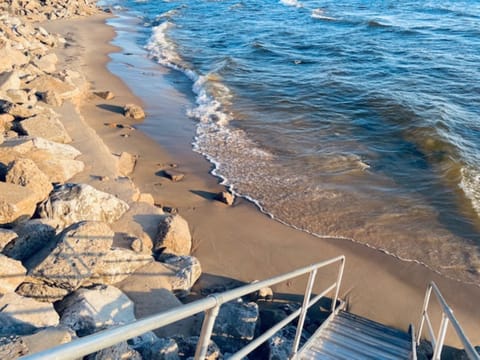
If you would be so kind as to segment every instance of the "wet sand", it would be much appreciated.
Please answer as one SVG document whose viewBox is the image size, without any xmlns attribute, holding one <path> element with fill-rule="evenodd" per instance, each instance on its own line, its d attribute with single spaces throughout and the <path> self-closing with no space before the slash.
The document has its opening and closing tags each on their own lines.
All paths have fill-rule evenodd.
<svg viewBox="0 0 480 360">
<path fill-rule="evenodd" d="M 346 266 L 340 294 L 347 302 L 350 311 L 405 330 L 412 322 L 417 328 L 426 287 L 429 281 L 435 281 L 474 345 L 480 344 L 480 287 L 461 283 L 442 277 L 420 264 L 402 261 L 373 249 L 347 240 L 321 239 L 283 225 L 263 214 L 250 202 L 239 198 L 231 208 L 213 199 L 214 194 L 225 189 L 210 173 L 211 164 L 190 149 L 194 133 L 194 122 L 186 117 L 185 110 L 193 100 L 188 94 L 188 82 L 167 69 L 163 69 L 131 49 L 120 49 L 109 44 L 115 36 L 113 28 L 105 24 L 107 16 L 101 15 L 82 19 L 54 22 L 47 24 L 47 28 L 75 40 L 74 46 L 60 50 L 61 58 L 73 68 L 80 69 L 91 82 L 93 90 L 112 90 L 117 96 L 108 102 L 95 96 L 81 106 L 81 113 L 86 123 L 98 133 L 112 153 L 128 152 L 139 156 L 132 179 L 141 191 L 152 193 L 157 204 L 176 208 L 189 223 L 194 242 L 193 255 L 199 258 L 204 272 L 199 285 L 236 279 L 246 282 L 279 274 L 342 254 L 346 256 Z M 148 117 L 143 124 L 134 124 L 139 130 L 106 127 L 104 123 L 129 123 L 120 112 L 121 107 L 130 101 L 145 106 Z M 274 293 L 298 294 L 303 292 L 305 283 L 305 279 L 274 287 Z M 186 174 L 184 181 L 175 183 L 162 176 L 162 170 L 170 164 L 178 164 L 178 170 Z M 335 280 L 334 271 L 319 272 L 316 288 L 318 292 Z M 448 329 L 447 344 L 460 346 L 453 330 Z M 431 313 L 437 325 L 439 317 L 438 308 L 433 300 Z M 111 73 L 108 69 L 120 75 L 125 82 Z M 115 60 L 109 65 L 109 53 Z M 149 66 L 148 72 L 141 66 Z"/>
</svg>

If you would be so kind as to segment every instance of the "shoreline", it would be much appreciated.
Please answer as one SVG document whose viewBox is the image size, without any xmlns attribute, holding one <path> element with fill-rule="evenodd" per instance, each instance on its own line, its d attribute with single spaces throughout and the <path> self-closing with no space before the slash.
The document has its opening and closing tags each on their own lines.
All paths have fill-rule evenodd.
<svg viewBox="0 0 480 360">
<path fill-rule="evenodd" d="M 480 323 L 480 310 L 473 299 L 480 299 L 480 290 L 477 286 L 464 284 L 443 277 L 419 264 L 406 262 L 349 240 L 321 239 L 282 224 L 262 213 L 251 203 L 238 197 L 233 208 L 212 200 L 214 194 L 225 189 L 209 171 L 212 165 L 200 155 L 185 147 L 185 139 L 177 138 L 178 143 L 172 144 L 182 151 L 174 154 L 167 151 L 153 139 L 139 131 L 133 131 L 128 138 L 120 138 L 118 130 L 106 127 L 98 118 L 106 116 L 107 111 L 98 107 L 100 101 L 82 106 L 81 112 L 86 121 L 101 137 L 112 153 L 124 151 L 140 155 L 132 179 L 141 191 L 152 193 L 157 203 L 177 208 L 179 212 L 189 223 L 194 241 L 193 255 L 200 259 L 204 274 L 199 281 L 200 286 L 210 278 L 226 281 L 224 277 L 247 281 L 265 278 L 344 253 L 347 257 L 343 284 L 340 293 L 342 298 L 347 297 L 352 312 L 398 327 L 405 330 L 411 321 L 417 326 L 426 285 L 431 279 L 437 283 L 473 343 L 480 343 L 480 334 L 475 334 L 476 324 Z M 120 50 L 108 43 L 115 37 L 115 30 L 105 23 L 107 15 L 95 16 L 88 18 L 62 21 L 68 25 L 62 31 L 71 31 L 85 51 L 77 56 L 81 58 L 83 72 L 97 90 L 112 90 L 118 95 L 112 104 L 122 104 L 130 102 L 144 103 L 149 117 L 161 118 L 166 113 L 177 117 L 189 98 L 175 90 L 159 69 L 159 81 L 164 88 L 164 93 L 147 96 L 141 93 L 134 96 L 128 86 L 135 90 L 135 84 L 127 84 L 108 71 L 109 61 L 108 54 Z M 186 174 L 185 180 L 176 184 L 154 174 L 160 170 L 159 164 L 178 163 L 180 170 Z M 274 293 L 302 292 L 301 282 L 274 288 Z M 159 114 L 160 104 L 152 103 L 160 97 L 164 98 L 163 102 L 170 102 L 170 108 Z M 453 333 L 448 332 L 447 343 L 454 346 L 459 344 Z M 99 31 L 89 35 L 86 24 L 98 27 Z M 128 71 L 129 66 L 124 64 L 124 72 Z M 183 132 L 188 133 L 191 122 Z M 58 22 L 49 25 L 61 27 Z M 152 68 L 159 65 L 152 63 Z"/>
</svg>

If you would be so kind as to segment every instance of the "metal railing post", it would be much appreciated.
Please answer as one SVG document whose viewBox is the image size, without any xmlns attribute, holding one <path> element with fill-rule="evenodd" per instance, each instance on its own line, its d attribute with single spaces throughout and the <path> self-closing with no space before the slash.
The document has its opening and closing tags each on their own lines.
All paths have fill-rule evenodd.
<svg viewBox="0 0 480 360">
<path fill-rule="evenodd" d="M 299 345 L 302 333 L 304 323 L 309 306 L 310 299 L 315 279 L 317 272 L 317 268 L 310 272 L 310 273 L 305 292 L 302 306 L 300 316 L 298 321 L 296 333 L 292 348 L 290 356 L 290 360 L 294 358 L 297 352 Z"/>
<path fill-rule="evenodd" d="M 335 310 L 336 304 L 338 297 L 341 283 L 343 275 L 345 262 L 345 257 L 342 257 L 339 271 L 336 284 L 336 288 L 334 297 L 332 301 L 331 311 L 334 312 Z"/>
<path fill-rule="evenodd" d="M 201 331 L 197 345 L 195 354 L 194 359 L 197 360 L 201 360 L 205 359 L 207 352 L 216 318 L 219 312 L 220 305 L 217 301 L 217 305 L 213 308 L 208 310 L 206 313 L 205 318 L 203 322 Z M 213 297 L 217 300 L 216 297 L 213 295 L 210 296 Z"/>
<path fill-rule="evenodd" d="M 442 350 L 443 346 L 449 321 L 447 316 L 442 311 L 442 319 L 439 331 L 437 338 L 437 342 L 434 351 L 432 359 L 436 360 L 440 360 Z"/>
<path fill-rule="evenodd" d="M 424 300 L 424 302 L 421 315 L 421 319 L 418 330 L 417 341 L 417 345 L 419 345 L 420 344 L 423 327 L 425 320 L 425 315 L 427 311 L 429 303 L 431 292 L 433 287 L 429 284 L 427 288 Z"/>
</svg>

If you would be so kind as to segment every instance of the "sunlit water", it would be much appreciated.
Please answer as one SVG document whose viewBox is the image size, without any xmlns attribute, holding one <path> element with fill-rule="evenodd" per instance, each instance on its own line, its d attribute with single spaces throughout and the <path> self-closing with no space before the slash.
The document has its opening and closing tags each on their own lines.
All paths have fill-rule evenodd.
<svg viewBox="0 0 480 360">
<path fill-rule="evenodd" d="M 237 193 L 249 198 L 277 220 L 320 236 L 336 236 L 367 244 L 406 260 L 418 261 L 445 275 L 480 285 L 480 3 L 476 1 L 301 1 L 297 0 L 193 1 L 126 0 L 116 2 L 141 16 L 144 27 L 144 43 L 153 61 L 176 70 L 191 79 L 197 102 L 187 113 L 198 122 L 194 148 L 216 165 L 215 173 Z"/>
</svg>

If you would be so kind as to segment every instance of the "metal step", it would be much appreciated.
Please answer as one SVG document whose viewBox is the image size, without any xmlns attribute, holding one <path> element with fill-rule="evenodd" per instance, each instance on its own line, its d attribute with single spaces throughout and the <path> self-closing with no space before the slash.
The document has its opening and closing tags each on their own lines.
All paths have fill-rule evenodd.
<svg viewBox="0 0 480 360">
<path fill-rule="evenodd" d="M 361 360 L 368 359 L 389 360 L 412 359 L 412 347 L 411 336 L 407 333 L 350 313 L 341 311 L 332 318 L 318 331 L 313 335 L 313 339 L 307 343 L 306 347 L 298 353 L 297 359 L 330 359 L 341 360 L 346 359 Z"/>
</svg>

